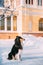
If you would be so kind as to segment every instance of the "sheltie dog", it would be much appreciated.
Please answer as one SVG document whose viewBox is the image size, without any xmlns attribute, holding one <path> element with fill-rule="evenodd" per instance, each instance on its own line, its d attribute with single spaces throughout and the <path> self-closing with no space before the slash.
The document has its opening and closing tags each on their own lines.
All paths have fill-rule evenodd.
<svg viewBox="0 0 43 65">
<path fill-rule="evenodd" d="M 21 60 L 21 55 L 23 48 L 23 41 L 26 39 L 24 39 L 20 36 L 16 36 L 15 41 L 15 43 L 12 48 L 9 54 L 8 55 L 8 59 L 10 60 L 14 59 L 17 60 Z"/>
</svg>

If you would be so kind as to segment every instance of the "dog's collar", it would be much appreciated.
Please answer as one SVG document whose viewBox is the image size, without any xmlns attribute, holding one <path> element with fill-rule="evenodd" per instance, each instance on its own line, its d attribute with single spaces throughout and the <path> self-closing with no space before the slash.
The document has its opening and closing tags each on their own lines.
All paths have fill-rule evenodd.
<svg viewBox="0 0 43 65">
<path fill-rule="evenodd" d="M 17 45 L 14 46 L 20 49 L 22 49 L 24 48 Z"/>
</svg>

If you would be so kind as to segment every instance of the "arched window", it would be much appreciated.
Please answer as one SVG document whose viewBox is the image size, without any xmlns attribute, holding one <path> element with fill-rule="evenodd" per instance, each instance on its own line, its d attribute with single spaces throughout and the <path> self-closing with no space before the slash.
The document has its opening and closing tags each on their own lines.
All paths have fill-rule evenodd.
<svg viewBox="0 0 43 65">
<path fill-rule="evenodd" d="M 39 24 L 39 31 L 43 31 L 43 19 L 40 19 Z"/>
<path fill-rule="evenodd" d="M 0 30 L 4 30 L 4 23 L 5 25 L 4 20 L 4 15 L 0 15 Z"/>
</svg>

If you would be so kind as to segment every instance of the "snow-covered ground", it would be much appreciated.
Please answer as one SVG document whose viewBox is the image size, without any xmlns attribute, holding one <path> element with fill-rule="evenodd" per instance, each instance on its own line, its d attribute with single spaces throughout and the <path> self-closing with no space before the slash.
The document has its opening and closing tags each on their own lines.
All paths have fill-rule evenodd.
<svg viewBox="0 0 43 65">
<path fill-rule="evenodd" d="M 43 65 L 43 37 L 36 37 L 32 35 L 25 35 L 21 36 L 26 39 L 25 40 L 23 43 L 23 50 L 22 57 L 22 61 L 12 60 L 8 61 L 10 60 L 7 60 L 8 54 L 10 51 L 14 43 L 14 39 L 9 39 L 5 40 L 1 39 L 0 42 L 0 65 Z"/>
</svg>

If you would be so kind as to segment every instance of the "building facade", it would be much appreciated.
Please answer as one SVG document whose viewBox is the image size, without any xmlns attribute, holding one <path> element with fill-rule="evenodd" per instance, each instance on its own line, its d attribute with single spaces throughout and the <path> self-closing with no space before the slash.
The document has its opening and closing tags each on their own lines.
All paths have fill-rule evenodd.
<svg viewBox="0 0 43 65">
<path fill-rule="evenodd" d="M 43 36 L 43 0 L 0 0 L 0 39 L 6 39 L 11 38 L 15 38 L 16 35 L 28 34 L 26 33 L 30 34 L 28 33 L 32 34 L 36 34 L 34 33 L 39 34 L 41 33 Z"/>
</svg>

